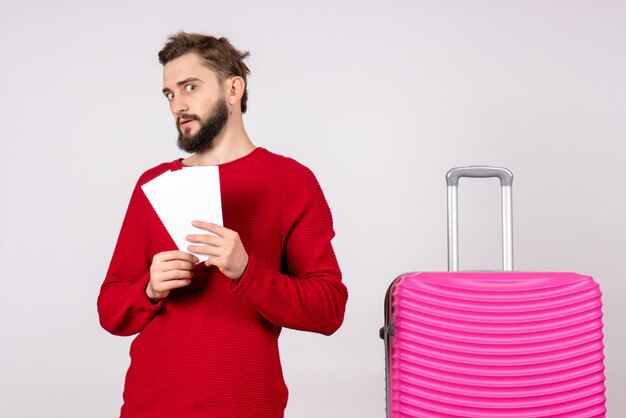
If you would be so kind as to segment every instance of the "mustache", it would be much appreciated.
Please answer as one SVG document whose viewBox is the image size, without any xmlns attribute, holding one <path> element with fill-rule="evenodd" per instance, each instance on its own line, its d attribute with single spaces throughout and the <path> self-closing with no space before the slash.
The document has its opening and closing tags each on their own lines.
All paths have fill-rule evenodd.
<svg viewBox="0 0 626 418">
<path fill-rule="evenodd" d="M 180 120 L 183 119 L 188 120 L 192 120 L 201 121 L 200 117 L 199 117 L 196 115 L 191 114 L 187 114 L 183 113 L 185 114 L 181 114 L 176 120 L 177 125 L 180 125 Z"/>
</svg>

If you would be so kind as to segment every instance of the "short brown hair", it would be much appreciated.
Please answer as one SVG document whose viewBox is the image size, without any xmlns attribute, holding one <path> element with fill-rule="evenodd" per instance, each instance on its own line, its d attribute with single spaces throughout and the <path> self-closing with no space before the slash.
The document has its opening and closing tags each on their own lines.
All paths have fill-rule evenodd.
<svg viewBox="0 0 626 418">
<path fill-rule="evenodd" d="M 249 51 L 239 51 L 224 37 L 217 38 L 212 36 L 194 33 L 188 33 L 181 31 L 170 36 L 162 50 L 158 54 L 159 62 L 163 65 L 187 53 L 192 52 L 198 53 L 204 60 L 206 66 L 215 72 L 220 82 L 232 76 L 238 76 L 243 78 L 245 82 L 245 86 L 244 93 L 241 100 L 241 109 L 242 113 L 246 113 L 248 96 L 247 87 L 247 75 L 251 72 L 243 61 L 249 55 Z"/>
</svg>

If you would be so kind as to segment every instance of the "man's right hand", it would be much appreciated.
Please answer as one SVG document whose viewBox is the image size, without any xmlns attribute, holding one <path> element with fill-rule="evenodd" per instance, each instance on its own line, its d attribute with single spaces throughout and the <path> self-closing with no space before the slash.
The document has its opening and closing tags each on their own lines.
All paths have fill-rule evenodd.
<svg viewBox="0 0 626 418">
<path fill-rule="evenodd" d="M 195 264 L 199 262 L 198 258 L 191 254 L 180 251 L 167 251 L 156 254 L 153 258 L 150 270 L 150 279 L 146 288 L 146 293 L 149 299 L 153 301 L 157 301 L 168 296 L 172 289 L 184 287 L 190 284 L 193 276 L 193 268 Z"/>
</svg>

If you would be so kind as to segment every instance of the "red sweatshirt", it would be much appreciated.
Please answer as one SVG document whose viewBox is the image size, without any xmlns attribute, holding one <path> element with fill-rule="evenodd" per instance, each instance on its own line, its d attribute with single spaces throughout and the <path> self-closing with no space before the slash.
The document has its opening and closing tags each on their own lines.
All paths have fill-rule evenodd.
<svg viewBox="0 0 626 418">
<path fill-rule="evenodd" d="M 278 349 L 278 337 L 283 327 L 331 335 L 343 322 L 347 294 L 331 244 L 334 234 L 330 210 L 312 171 L 293 160 L 257 147 L 253 152 L 239 159 L 219 166 L 224 226 L 238 232 L 249 256 L 249 264 L 240 280 L 230 280 L 216 268 L 197 264 L 190 286 L 172 291 L 167 298 L 153 305 L 146 295 L 150 264 L 155 254 L 177 248 L 140 187 L 165 171 L 183 168 L 179 160 L 153 167 L 141 176 L 133 192 L 112 259 L 98 299 L 98 309 L 101 326 L 115 335 L 139 334 L 132 343 L 130 351 L 131 362 L 126 377 L 121 417 L 191 417 L 232 418 L 283 417 L 288 394 L 283 378 Z"/>
</svg>

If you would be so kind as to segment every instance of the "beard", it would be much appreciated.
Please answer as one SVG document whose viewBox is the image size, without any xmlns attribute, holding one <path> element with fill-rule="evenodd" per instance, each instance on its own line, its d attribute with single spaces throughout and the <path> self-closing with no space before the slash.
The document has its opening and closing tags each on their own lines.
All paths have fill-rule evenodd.
<svg viewBox="0 0 626 418">
<path fill-rule="evenodd" d="M 217 102 L 211 114 L 203 122 L 197 115 L 187 114 L 181 114 L 176 121 L 176 126 L 179 134 L 177 144 L 180 149 L 188 153 L 200 153 L 210 148 L 215 137 L 222 131 L 228 120 L 229 114 L 225 99 L 222 97 Z M 187 134 L 181 130 L 179 123 L 180 119 L 192 119 L 198 121 L 201 125 L 199 131 L 194 135 Z"/>
</svg>

